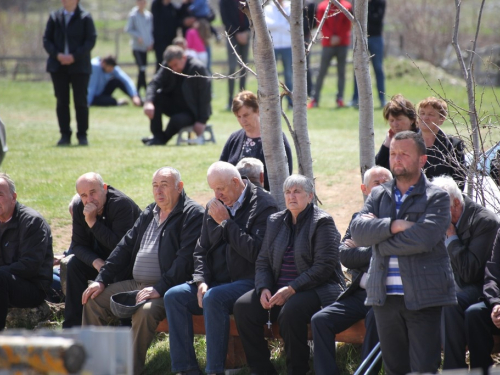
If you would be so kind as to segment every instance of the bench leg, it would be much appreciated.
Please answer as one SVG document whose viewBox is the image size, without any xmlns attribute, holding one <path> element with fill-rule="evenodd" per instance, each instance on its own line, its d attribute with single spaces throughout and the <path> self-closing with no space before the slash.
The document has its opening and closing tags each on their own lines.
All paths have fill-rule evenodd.
<svg viewBox="0 0 500 375">
<path fill-rule="evenodd" d="M 227 357 L 226 360 L 226 366 L 225 364 L 226 369 L 233 369 L 243 367 L 246 363 L 246 358 L 241 340 L 239 336 L 229 336 Z"/>
</svg>

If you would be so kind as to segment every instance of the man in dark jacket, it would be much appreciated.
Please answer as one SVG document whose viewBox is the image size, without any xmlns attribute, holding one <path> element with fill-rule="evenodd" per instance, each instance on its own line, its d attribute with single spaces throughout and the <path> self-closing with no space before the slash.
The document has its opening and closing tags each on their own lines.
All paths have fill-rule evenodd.
<svg viewBox="0 0 500 375">
<path fill-rule="evenodd" d="M 372 257 L 366 285 L 366 304 L 373 307 L 380 341 L 385 370 L 388 375 L 416 372 L 437 373 L 441 360 L 440 327 L 442 306 L 457 304 L 450 261 L 444 242 L 446 231 L 450 223 L 450 201 L 447 193 L 428 181 L 421 170 L 426 161 L 426 147 L 421 135 L 410 131 L 404 131 L 395 135 L 390 145 L 390 165 L 394 180 L 373 189 L 358 217 L 351 222 L 352 239 L 360 246 L 372 246 Z"/>
<path fill-rule="evenodd" d="M 164 64 L 172 70 L 160 68 L 148 86 L 146 98 L 143 109 L 146 116 L 151 120 L 150 127 L 153 136 L 141 139 L 147 146 L 164 145 L 184 127 L 194 125 L 193 129 L 199 137 L 197 141 L 202 142 L 204 129 L 211 114 L 211 85 L 206 68 L 200 61 L 187 56 L 181 47 L 173 45 L 166 49 L 164 57 Z M 166 114 L 170 119 L 165 131 L 163 131 L 162 120 L 162 114 Z M 199 75 L 202 77 L 188 78 L 195 75 Z"/>
<path fill-rule="evenodd" d="M 482 368 L 485 375 L 489 373 L 488 368 L 494 364 L 491 355 L 494 345 L 493 335 L 500 335 L 500 229 L 497 233 L 494 243 L 491 260 L 486 263 L 483 290 L 484 301 L 475 304 L 469 307 L 465 313 L 466 334 L 470 357 L 470 368 Z"/>
<path fill-rule="evenodd" d="M 114 294 L 127 291 L 140 290 L 136 298 L 137 304 L 144 300 L 149 300 L 137 310 L 132 317 L 134 364 L 134 374 L 140 374 L 144 367 L 147 350 L 154 337 L 157 324 L 166 317 L 162 296 L 172 287 L 188 281 L 193 271 L 193 253 L 201 228 L 204 209 L 185 194 L 179 171 L 169 167 L 162 167 L 153 174 L 153 193 L 155 202 L 146 208 L 134 225 L 118 244 L 106 261 L 94 283 L 90 285 L 84 293 L 82 299 L 84 306 L 83 325 L 106 325 L 112 314 L 110 307 L 110 297 Z"/>
<path fill-rule="evenodd" d="M 467 341 L 466 337 L 465 316 L 468 307 L 478 302 L 482 294 L 485 264 L 490 259 L 494 240 L 499 227 L 500 221 L 497 215 L 463 195 L 457 184 L 451 176 L 442 176 L 433 179 L 432 183 L 447 191 L 450 197 L 451 211 L 451 222 L 446 234 L 447 238 L 445 242 L 454 274 L 458 305 L 443 307 L 443 344 L 444 356 L 443 369 L 449 369 L 468 368 L 465 359 Z"/>
<path fill-rule="evenodd" d="M 91 15 L 79 6 L 79 0 L 65 0 L 61 9 L 51 13 L 44 32 L 43 41 L 44 48 L 49 55 L 47 62 L 47 70 L 51 75 L 57 102 L 57 114 L 61 137 L 57 145 L 62 146 L 70 145 L 71 141 L 70 112 L 69 104 L 70 98 L 70 85 L 73 90 L 73 98 L 76 115 L 77 127 L 77 136 L 79 145 L 84 146 L 88 145 L 87 134 L 89 112 L 87 102 L 87 90 L 90 74 L 92 73 L 90 53 L 95 44 L 97 36 L 94 24 Z"/>
<path fill-rule="evenodd" d="M 243 294 L 254 288 L 255 264 L 265 234 L 267 217 L 277 211 L 277 204 L 270 194 L 252 184 L 248 179 L 242 179 L 237 169 L 229 163 L 220 161 L 211 165 L 207 174 L 208 184 L 215 194 L 215 198 L 210 201 L 205 212 L 201 234 L 194 252 L 194 269 L 193 281 L 171 289 L 165 294 L 164 301 L 170 328 L 170 336 L 171 372 L 200 373 L 193 346 L 193 338 L 192 315 L 204 315 L 207 345 L 207 357 L 206 374 L 223 373 L 227 352 L 229 329 L 229 316 L 232 312 L 235 301 Z"/>
<path fill-rule="evenodd" d="M 229 39 L 226 41 L 228 60 L 229 75 L 235 73 L 237 65 L 237 54 L 245 64 L 248 60 L 248 55 L 250 47 L 250 31 L 248 18 L 240 9 L 240 0 L 220 0 L 219 5 L 221 18 L 224 25 L 225 31 L 229 36 Z M 227 110 L 231 110 L 232 102 L 234 95 L 235 80 L 229 78 L 228 83 L 229 94 L 227 103 Z M 239 83 L 239 87 L 240 91 L 245 90 L 246 74 L 242 74 Z"/>
<path fill-rule="evenodd" d="M 79 177 L 76 183 L 76 190 L 81 199 L 73 208 L 73 221 L 72 240 L 74 257 L 68 262 L 67 271 L 67 285 L 64 328 L 70 328 L 74 326 L 80 326 L 82 321 L 82 295 L 88 284 L 88 280 L 94 280 L 105 261 L 121 239 L 133 225 L 140 213 L 139 207 L 126 195 L 114 188 L 105 184 L 101 176 L 93 171 Z"/>
<path fill-rule="evenodd" d="M 9 307 L 29 308 L 38 306 L 43 302 L 52 282 L 52 270 L 53 258 L 52 239 L 50 227 L 38 212 L 17 202 L 16 188 L 13 180 L 6 173 L 0 173 L 0 332 L 5 328 L 6 317 Z"/>
<path fill-rule="evenodd" d="M 340 259 L 343 265 L 352 271 L 352 282 L 349 288 L 332 304 L 323 308 L 312 317 L 311 322 L 314 344 L 314 365 L 316 374 L 321 375 L 340 373 L 335 361 L 336 356 L 335 335 L 347 329 L 359 320 L 365 319 L 366 333 L 362 349 L 362 359 L 366 358 L 379 340 L 371 307 L 364 304 L 366 297 L 365 285 L 372 252 L 371 246 L 366 247 L 358 246 L 351 238 L 350 225 L 339 247 Z M 373 188 L 392 180 L 391 172 L 384 167 L 376 166 L 365 172 L 363 183 L 361 189 L 364 196 L 368 196 Z M 380 366 L 372 373 L 379 374 Z M 358 216 L 359 212 L 354 214 L 352 220 Z"/>
</svg>

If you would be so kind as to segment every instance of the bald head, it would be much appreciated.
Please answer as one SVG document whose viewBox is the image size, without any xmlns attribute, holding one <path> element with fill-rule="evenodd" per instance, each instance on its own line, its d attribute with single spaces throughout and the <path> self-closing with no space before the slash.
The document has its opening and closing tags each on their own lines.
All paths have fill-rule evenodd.
<svg viewBox="0 0 500 375">
<path fill-rule="evenodd" d="M 245 185 L 236 167 L 231 164 L 226 162 L 219 161 L 212 164 L 207 171 L 207 181 L 211 189 L 214 191 L 216 199 L 222 201 L 226 206 L 230 207 L 237 201 L 244 189 Z"/>
<path fill-rule="evenodd" d="M 88 204 L 94 204 L 97 208 L 97 213 L 100 214 L 102 213 L 106 201 L 107 187 L 102 178 L 98 173 L 93 172 L 89 172 L 77 178 L 76 185 L 76 190 L 81 199 L 84 206 Z"/>
<path fill-rule="evenodd" d="M 366 171 L 364 175 L 363 182 L 361 189 L 364 195 L 368 196 L 374 187 L 385 183 L 393 179 L 391 172 L 387 169 L 383 167 L 379 166 L 374 166 Z"/>
</svg>

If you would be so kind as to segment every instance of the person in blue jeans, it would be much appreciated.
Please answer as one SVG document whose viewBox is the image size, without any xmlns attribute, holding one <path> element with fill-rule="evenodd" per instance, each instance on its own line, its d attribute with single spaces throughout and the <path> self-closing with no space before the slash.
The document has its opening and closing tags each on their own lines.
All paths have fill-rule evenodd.
<svg viewBox="0 0 500 375">
<path fill-rule="evenodd" d="M 172 288 L 165 293 L 164 301 L 170 333 L 171 372 L 192 375 L 201 373 L 197 362 L 193 344 L 193 330 L 192 315 L 204 315 L 207 351 L 206 374 L 223 374 L 227 353 L 229 330 L 229 317 L 232 312 L 234 304 L 239 297 L 254 288 L 255 264 L 266 229 L 267 217 L 277 211 L 277 205 L 273 197 L 262 189 L 256 187 L 246 178 L 242 178 L 234 166 L 226 162 L 219 161 L 210 166 L 207 173 L 208 184 L 216 196 L 207 204 L 200 237 L 194 251 L 194 272 L 192 281 Z"/>
<path fill-rule="evenodd" d="M 385 13 L 386 0 L 370 0 L 368 3 L 368 18 L 367 22 L 368 40 L 368 46 L 376 79 L 377 91 L 380 102 L 380 108 L 384 107 L 385 103 L 385 77 L 383 67 L 384 44 L 383 33 L 383 21 Z M 356 79 L 354 76 L 354 92 L 351 104 L 354 106 L 358 106 L 358 89 Z"/>
</svg>

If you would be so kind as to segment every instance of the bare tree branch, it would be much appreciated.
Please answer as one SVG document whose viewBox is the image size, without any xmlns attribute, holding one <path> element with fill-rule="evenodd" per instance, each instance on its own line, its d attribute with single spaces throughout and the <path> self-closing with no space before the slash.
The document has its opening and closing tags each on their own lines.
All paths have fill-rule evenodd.
<svg viewBox="0 0 500 375">
<path fill-rule="evenodd" d="M 210 76 L 206 76 L 196 73 L 198 74 L 192 75 L 185 75 L 187 74 L 177 72 L 173 70 L 167 66 L 160 64 L 159 65 L 164 69 L 168 70 L 177 75 L 188 78 L 203 78 L 216 80 L 227 79 L 238 79 L 244 76 L 246 73 L 239 75 L 238 74 L 243 71 L 246 71 L 245 67 L 240 68 L 240 69 L 232 74 L 228 75 L 223 75 L 219 73 L 214 73 Z"/>
<path fill-rule="evenodd" d="M 279 4 L 278 0 L 273 0 L 273 2 L 279 11 L 288 22 L 289 23 L 290 23 L 290 19 L 289 15 L 287 15 L 280 3 Z"/>
<path fill-rule="evenodd" d="M 236 57 L 239 64 L 245 69 L 251 73 L 256 77 L 257 77 L 257 74 L 246 64 L 245 64 L 241 58 L 241 57 L 237 52 L 234 45 L 231 42 L 231 37 L 226 30 L 225 35 Z"/>
<path fill-rule="evenodd" d="M 331 4 L 331 2 L 329 2 L 326 9 L 324 14 L 311 40 L 311 41 L 307 47 L 306 52 L 308 55 L 313 45 L 315 44 L 319 34 L 328 16 L 330 10 Z"/>
<path fill-rule="evenodd" d="M 469 65 L 468 69 L 471 70 L 472 68 L 473 58 L 474 60 L 476 46 L 479 32 L 484 4 L 485 0 L 482 0 L 479 12 L 477 25 L 476 30 L 475 38 L 473 42 L 473 46 L 470 55 Z"/>
</svg>

